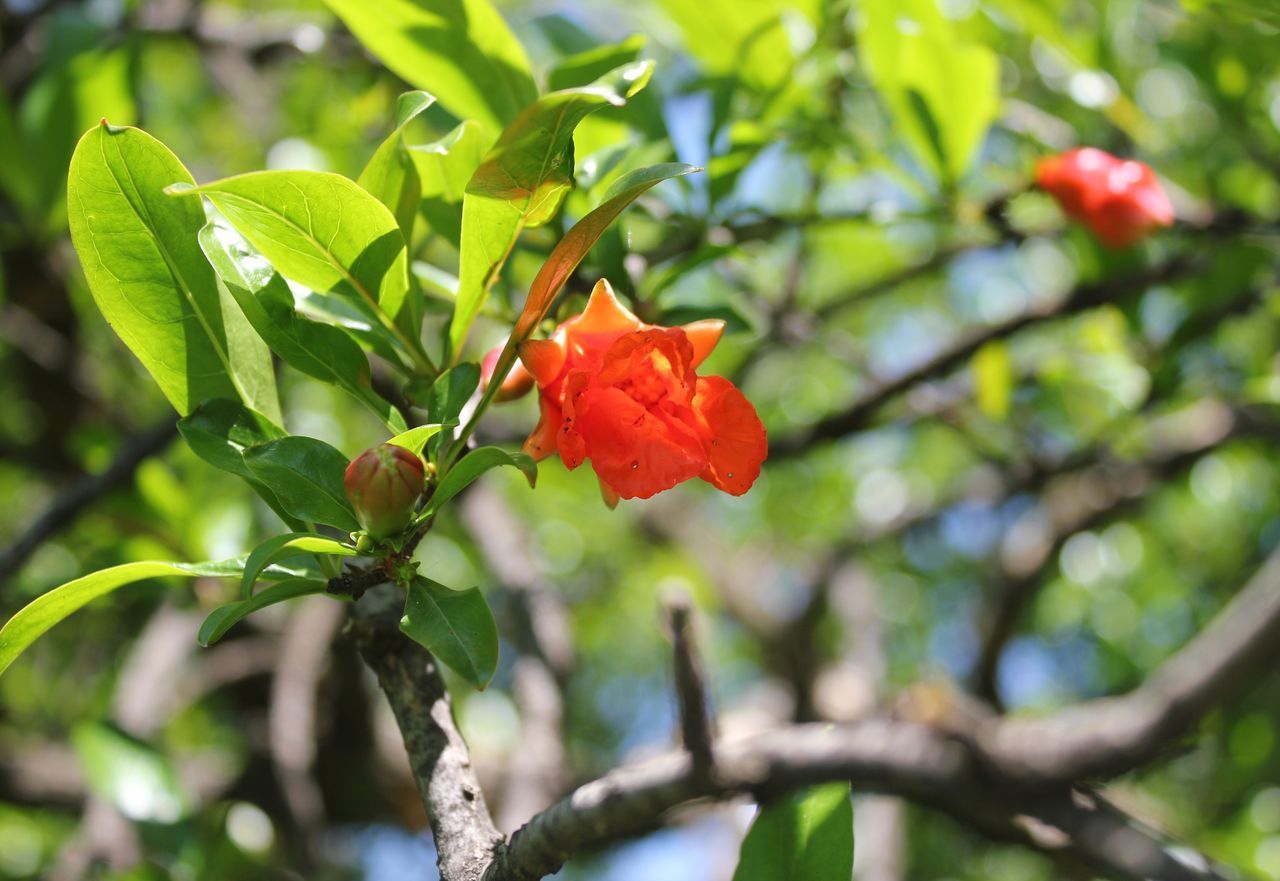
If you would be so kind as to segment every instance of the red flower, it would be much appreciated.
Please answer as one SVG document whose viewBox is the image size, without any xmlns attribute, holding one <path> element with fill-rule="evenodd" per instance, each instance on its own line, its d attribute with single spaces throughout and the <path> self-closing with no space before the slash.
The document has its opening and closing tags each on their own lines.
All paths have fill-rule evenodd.
<svg viewBox="0 0 1280 881">
<path fill-rule="evenodd" d="M 1054 197 L 1065 214 L 1087 226 L 1106 245 L 1113 248 L 1123 248 L 1145 237 L 1154 229 L 1172 224 L 1175 216 L 1170 202 L 1154 172 L 1145 164 L 1132 160 L 1123 160 L 1095 148 L 1081 148 L 1040 160 L 1036 170 L 1036 183 Z"/>
<path fill-rule="evenodd" d="M 752 405 L 731 382 L 719 376 L 698 377 L 696 367 L 708 356 L 724 331 L 723 321 L 706 320 L 675 328 L 646 325 L 619 303 L 606 280 L 598 282 L 584 312 L 564 322 L 550 340 L 528 340 L 519 347 L 520 358 L 540 389 L 541 419 L 523 448 L 539 460 L 557 452 L 570 470 L 589 460 L 599 479 L 606 501 L 612 506 L 620 498 L 647 498 L 693 477 L 701 477 L 727 493 L 740 496 L 752 486 L 767 455 L 766 432 Z"/>
</svg>

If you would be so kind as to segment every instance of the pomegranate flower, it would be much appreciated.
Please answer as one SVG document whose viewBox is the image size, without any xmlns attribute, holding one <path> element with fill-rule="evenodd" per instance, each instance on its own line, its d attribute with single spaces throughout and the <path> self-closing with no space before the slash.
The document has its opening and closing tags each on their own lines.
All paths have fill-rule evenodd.
<svg viewBox="0 0 1280 881">
<path fill-rule="evenodd" d="M 767 453 L 766 432 L 752 405 L 732 383 L 719 376 L 698 376 L 695 369 L 709 355 L 724 331 L 724 322 L 710 319 L 672 328 L 645 324 L 619 303 L 607 281 L 599 281 L 584 311 L 562 323 L 551 339 L 525 341 L 518 354 L 540 391 L 541 418 L 523 448 L 537 460 L 557 452 L 570 470 L 589 460 L 611 507 L 620 498 L 646 498 L 698 476 L 731 495 L 745 494 L 758 476 Z"/>
<path fill-rule="evenodd" d="M 1171 225 L 1175 216 L 1170 202 L 1154 172 L 1142 162 L 1120 159 L 1096 148 L 1080 148 L 1040 160 L 1036 170 L 1036 183 L 1053 196 L 1066 215 L 1084 224 L 1109 248 L 1124 248 L 1142 239 L 1155 229 Z"/>
</svg>

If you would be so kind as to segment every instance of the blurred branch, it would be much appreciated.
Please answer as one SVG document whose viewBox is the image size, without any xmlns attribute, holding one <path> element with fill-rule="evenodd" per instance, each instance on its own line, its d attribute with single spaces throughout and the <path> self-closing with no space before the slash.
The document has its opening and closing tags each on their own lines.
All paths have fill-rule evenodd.
<svg viewBox="0 0 1280 881">
<path fill-rule="evenodd" d="M 993 706 L 999 706 L 997 675 L 1002 652 L 1022 616 L 1051 575 L 1051 566 L 1068 540 L 1080 532 L 1098 528 L 1134 509 L 1172 480 L 1186 472 L 1205 455 L 1243 435 L 1271 432 L 1244 420 L 1225 407 L 1208 405 L 1198 408 L 1195 429 L 1189 437 L 1145 460 L 1127 464 L 1101 463 L 1055 482 L 1056 490 L 1042 497 L 1042 515 L 1052 519 L 1051 532 L 1030 527 L 1015 545 L 1006 540 L 1002 581 L 988 592 L 989 599 L 982 622 L 983 640 L 975 670 L 975 692 Z"/>
<path fill-rule="evenodd" d="M 453 718 L 451 702 L 435 658 L 399 631 L 403 602 L 395 586 L 386 583 L 368 591 L 354 606 L 350 632 L 365 662 L 375 672 L 401 730 L 419 793 L 426 807 L 438 855 L 438 863 L 442 881 L 476 881 L 492 850 L 502 839 L 491 818 L 465 744 Z"/>
<path fill-rule="evenodd" d="M 758 797 L 824 781 L 849 780 L 857 790 L 899 794 L 945 812 L 991 836 L 1021 843 L 1073 860 L 1094 871 L 1125 881 L 1184 881 L 1227 878 L 1197 854 L 1201 869 L 1114 808 L 1063 789 L 1029 794 L 986 770 L 962 743 L 929 726 L 914 722 L 878 718 L 845 725 L 814 724 L 794 725 L 716 749 L 716 779 L 698 778 L 691 757 L 683 750 L 640 765 L 619 768 L 579 788 L 528 823 L 500 848 L 483 876 L 486 881 L 532 881 L 557 871 L 570 856 L 583 848 L 640 834 L 662 824 L 664 817 L 679 806 L 699 799 L 724 799 L 744 793 Z"/>
<path fill-rule="evenodd" d="M 707 692 L 705 671 L 692 630 L 692 605 L 688 595 L 680 594 L 669 597 L 664 604 L 666 617 L 674 652 L 673 674 L 678 705 L 682 742 L 691 759 L 694 775 L 708 776 L 713 773 L 713 725 L 709 710 L 710 704 Z"/>
<path fill-rule="evenodd" d="M 151 456 L 163 451 L 176 435 L 176 422 L 168 418 L 162 422 L 138 435 L 120 451 L 105 471 L 78 481 L 61 492 L 0 555 L 0 583 L 12 577 L 43 542 L 70 527 L 81 514 L 101 497 L 130 483 L 141 463 Z"/>
<path fill-rule="evenodd" d="M 1009 337 L 1034 324 L 1075 314 L 1097 306 L 1138 295 L 1151 286 L 1187 276 L 1199 267 L 1199 262 L 1180 255 L 1138 272 L 1079 286 L 1053 304 L 1035 307 L 1000 323 L 976 330 L 964 335 L 915 368 L 875 387 L 860 397 L 845 411 L 831 415 L 806 428 L 780 438 L 770 444 L 770 459 L 774 461 L 803 454 L 819 444 L 831 441 L 867 427 L 880 408 L 914 385 L 957 368 L 986 344 Z"/>
</svg>

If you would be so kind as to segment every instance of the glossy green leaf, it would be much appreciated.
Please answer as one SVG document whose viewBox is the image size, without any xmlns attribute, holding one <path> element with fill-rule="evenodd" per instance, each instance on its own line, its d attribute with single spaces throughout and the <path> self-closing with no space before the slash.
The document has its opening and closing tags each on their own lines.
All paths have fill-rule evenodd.
<svg viewBox="0 0 1280 881">
<path fill-rule="evenodd" d="M 357 179 L 357 183 L 386 206 L 396 219 L 406 243 L 411 243 L 413 224 L 418 211 L 422 190 L 417 168 L 410 155 L 404 137 L 404 131 L 410 122 L 434 103 L 434 97 L 422 90 L 402 94 L 398 99 L 396 127 L 377 149 Z"/>
<path fill-rule="evenodd" d="M 943 18 L 932 0 L 870 0 L 860 6 L 860 43 L 866 54 L 870 77 L 921 161 L 944 182 L 953 183 L 966 172 L 991 123 L 999 113 L 999 66 L 996 54 L 985 46 L 960 41 L 953 25 Z"/>
<path fill-rule="evenodd" d="M 240 587 L 242 598 L 249 599 L 253 594 L 253 588 L 263 570 L 272 563 L 282 559 L 303 554 L 324 554 L 348 557 L 358 555 L 356 550 L 331 538 L 307 532 L 297 532 L 273 537 L 258 545 L 247 557 Z"/>
<path fill-rule="evenodd" d="M 547 89 L 551 91 L 562 90 L 587 85 L 617 68 L 636 60 L 647 42 L 644 34 L 634 34 L 617 43 L 597 46 L 560 59 L 547 71 Z"/>
<path fill-rule="evenodd" d="M 652 62 L 644 61 L 621 66 L 588 86 L 558 91 L 543 96 L 508 126 L 469 181 L 463 203 L 459 284 L 456 308 L 450 326 L 450 346 L 456 358 L 474 320 L 523 228 L 547 222 L 556 212 L 573 183 L 573 130 L 584 117 L 605 106 L 623 106 L 627 99 L 644 87 L 652 72 Z"/>
<path fill-rule="evenodd" d="M 302 521 L 326 524 L 345 532 L 358 531 L 359 525 L 345 491 L 342 479 L 349 461 L 342 453 L 325 442 L 310 437 L 292 436 L 278 439 L 249 449 L 244 453 L 244 462 L 257 479 L 271 488 L 290 515 Z"/>
<path fill-rule="evenodd" d="M 537 274 L 511 338 L 518 340 L 524 339 L 541 321 L 565 283 L 601 236 L 626 207 L 659 182 L 701 170 L 696 167 L 680 163 L 668 163 L 636 170 L 618 179 L 606 193 L 602 203 L 573 226 L 557 244 Z"/>
<path fill-rule="evenodd" d="M 428 441 L 442 430 L 445 426 L 437 424 L 431 424 L 416 427 L 391 438 L 386 442 L 405 448 L 421 458 L 425 458 L 423 452 Z"/>
<path fill-rule="evenodd" d="M 177 427 L 184 440 L 196 455 L 213 466 L 245 479 L 260 497 L 292 528 L 300 529 L 303 524 L 289 515 L 274 492 L 257 478 L 244 462 L 244 454 L 251 447 L 286 436 L 284 431 L 261 415 L 247 408 L 237 401 L 226 399 L 212 399 L 202 403 L 191 413 L 178 421 Z"/>
<path fill-rule="evenodd" d="M 484 689 L 496 670 L 499 651 L 498 633 L 491 610 L 478 588 L 461 591 L 454 590 L 418 575 L 409 583 L 404 614 L 400 626 L 402 631 L 477 688 Z"/>
<path fill-rule="evenodd" d="M 420 209 L 432 232 L 442 236 L 456 247 L 460 245 L 462 204 L 467 184 L 479 166 L 489 145 L 489 139 L 478 124 L 469 120 L 463 122 L 446 136 L 434 142 L 408 146 L 408 154 L 415 167 L 419 181 L 421 198 Z"/>
<path fill-rule="evenodd" d="M 336 291 L 354 299 L 374 318 L 387 324 L 398 315 L 408 292 L 406 246 L 393 214 L 379 201 L 351 180 L 339 175 L 312 171 L 261 171 L 233 177 L 197 187 L 169 190 L 178 203 L 206 195 L 226 218 L 282 275 L 316 291 Z"/>
<path fill-rule="evenodd" d="M 153 747 L 112 725 L 96 722 L 78 725 L 72 733 L 72 743 L 90 790 L 118 810 L 127 819 L 137 822 L 171 824 L 183 819 L 189 811 L 189 801 L 181 786 L 176 771 L 167 758 Z"/>
<path fill-rule="evenodd" d="M 999 342 L 993 342 L 984 346 L 975 353 L 971 362 L 975 399 L 980 410 L 992 420 L 1002 421 L 1008 417 L 1013 388 L 1013 374 L 1011 361 L 1006 346 Z"/>
<path fill-rule="evenodd" d="M 291 578 L 279 582 L 243 600 L 225 604 L 214 609 L 202 623 L 198 633 L 198 644 L 206 647 L 219 641 L 234 624 L 261 608 L 301 596 L 326 592 L 327 582 L 321 579 Z"/>
<path fill-rule="evenodd" d="M 848 782 L 827 784 L 793 792 L 760 808 L 742 844 L 739 862 L 732 881 L 850 881 L 854 848 L 853 816 Z"/>
<path fill-rule="evenodd" d="M 202 229 L 199 236 L 200 245 L 222 283 L 238 304 L 249 322 L 271 349 L 288 364 L 303 373 L 339 387 L 367 406 L 391 431 L 404 431 L 406 426 L 402 414 L 372 389 L 368 359 L 357 343 L 342 329 L 307 319 L 296 312 L 293 295 L 284 279 L 234 229 L 222 222 L 211 222 Z"/>
<path fill-rule="evenodd" d="M 196 239 L 206 220 L 199 200 L 174 201 L 164 196 L 164 189 L 175 182 L 191 182 L 190 174 L 161 143 L 138 129 L 111 127 L 103 123 L 86 132 L 73 155 L 68 183 L 68 205 L 71 233 L 93 297 L 103 315 L 147 369 L 179 414 L 187 415 L 203 400 L 219 397 L 236 398 L 276 422 L 281 420 L 269 353 L 231 298 L 222 294 Z"/>
<path fill-rule="evenodd" d="M 489 0 L 380 0 L 376 4 L 358 0 L 326 0 L 327 5 L 340 17 L 362 43 L 391 70 L 415 87 L 429 90 L 458 119 L 476 119 L 496 133 L 538 96 L 524 50 Z"/>
<path fill-rule="evenodd" d="M 239 576 L 243 570 L 243 560 L 191 564 L 150 561 L 128 563 L 102 570 L 71 581 L 41 595 L 15 614 L 0 630 L 0 674 L 4 671 L 22 651 L 53 626 L 90 602 L 123 586 L 152 578 L 166 576 L 193 577 Z"/>
<path fill-rule="evenodd" d="M 525 476 L 532 488 L 536 484 L 537 464 L 529 455 L 519 452 L 510 452 L 497 447 L 480 447 L 468 453 L 449 469 L 430 497 L 422 515 L 423 519 L 429 517 L 484 473 L 494 468 L 508 465 L 518 468 Z"/>
</svg>

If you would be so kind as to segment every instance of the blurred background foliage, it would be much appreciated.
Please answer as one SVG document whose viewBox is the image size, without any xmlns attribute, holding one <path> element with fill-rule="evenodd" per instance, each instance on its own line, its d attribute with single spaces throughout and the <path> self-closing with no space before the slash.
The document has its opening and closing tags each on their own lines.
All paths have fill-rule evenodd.
<svg viewBox="0 0 1280 881">
<path fill-rule="evenodd" d="M 775 452 L 755 490 L 735 500 L 699 484 L 606 512 L 592 477 L 547 463 L 536 492 L 497 472 L 477 492 L 511 516 L 525 547 L 515 566 L 566 607 L 574 657 L 562 667 L 567 783 L 670 745 L 675 717 L 657 597 L 681 589 L 696 598 L 725 733 L 750 731 L 784 719 L 850 719 L 922 682 L 975 691 L 1016 713 L 1128 689 L 1201 627 L 1280 537 L 1280 477 L 1269 420 L 1279 399 L 1275 220 L 1280 211 L 1280 13 L 1268 0 L 803 0 L 510 0 L 498 4 L 547 89 L 576 85 L 634 56 L 658 60 L 654 83 L 626 108 L 591 116 L 575 134 L 578 185 L 565 214 L 578 217 L 622 170 L 673 158 L 706 166 L 706 173 L 661 187 L 623 218 L 576 276 L 564 314 L 605 274 L 648 321 L 726 317 L 732 330 L 707 368 L 738 380 L 767 423 Z M 194 648 L 195 626 L 223 588 L 149 583 L 63 623 L 0 680 L 0 878 L 224 879 L 433 877 L 432 851 L 388 714 L 327 605 L 268 609 L 213 651 Z M 318 0 L 6 0 L 0 12 L 0 499 L 0 534 L 15 540 L 58 495 L 173 419 L 165 400 L 95 311 L 66 236 L 65 179 L 74 140 L 100 118 L 141 125 L 173 149 L 201 181 L 259 168 L 315 168 L 355 175 L 391 127 L 396 96 L 408 86 L 374 60 Z M 88 570 L 136 559 L 217 559 L 237 554 L 265 535 L 273 516 L 243 488 L 172 443 L 0 577 L 0 614 Z M 1273 677 L 1149 770 L 1110 787 L 1114 800 L 1247 875 L 1280 879 L 1280 684 Z M 1082 143 L 1143 159 L 1159 172 L 1184 222 L 1130 252 L 1107 253 L 1028 185 L 1036 158 Z M 934 813 L 882 804 L 858 808 L 861 877 L 1034 880 L 1059 874 L 1044 856 L 988 842 Z M 572 864 L 564 878 L 728 879 L 749 810 L 697 813 L 675 828 Z M 523 744 L 511 622 L 498 675 L 486 693 L 459 690 L 459 713 L 483 776 L 500 788 Z M 334 389 L 287 371 L 280 375 L 292 432 L 324 438 L 351 455 L 382 438 L 378 424 Z M 430 535 L 419 554 L 440 582 L 482 586 L 501 611 L 511 591 L 475 539 L 494 522 L 453 516 Z M 499 342 L 564 220 L 526 234 L 478 327 L 475 354 Z M 426 291 L 446 289 L 457 268 L 457 193 L 442 191 L 417 226 L 414 272 Z M 514 444 L 536 419 L 531 400 L 497 410 L 486 437 Z M 431 144 L 458 122 L 439 104 L 411 124 L 410 143 Z M 862 399 L 876 404 L 844 422 L 832 418 Z M 885 854 L 901 858 L 897 875 L 882 875 Z"/>
</svg>

